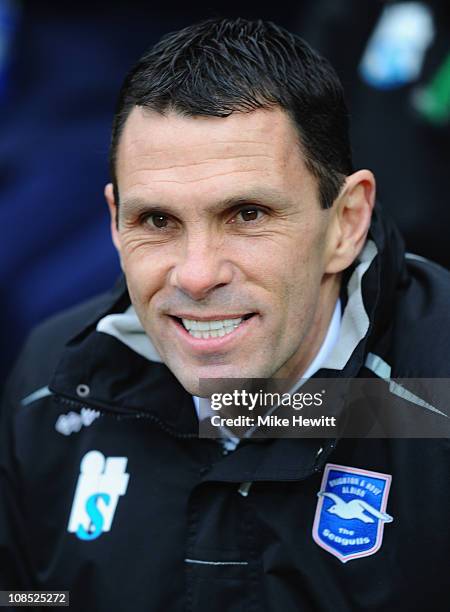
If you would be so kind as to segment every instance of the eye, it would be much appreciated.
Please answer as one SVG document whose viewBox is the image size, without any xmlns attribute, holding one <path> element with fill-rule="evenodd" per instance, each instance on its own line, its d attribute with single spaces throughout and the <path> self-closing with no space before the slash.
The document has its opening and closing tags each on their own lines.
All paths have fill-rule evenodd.
<svg viewBox="0 0 450 612">
<path fill-rule="evenodd" d="M 248 223 L 258 221 L 264 216 L 265 212 L 261 209 L 257 207 L 252 207 L 248 206 L 250 207 L 243 208 L 235 215 L 231 221 L 231 223 Z"/>
<path fill-rule="evenodd" d="M 161 228 L 166 227 L 168 223 L 168 220 L 166 216 L 162 215 L 153 215 L 152 214 L 151 219 L 153 223 L 156 227 Z"/>
<path fill-rule="evenodd" d="M 152 227 L 159 229 L 164 229 L 169 226 L 170 220 L 168 216 L 163 214 L 157 213 L 152 214 L 148 215 L 143 218 L 143 223 Z"/>
</svg>

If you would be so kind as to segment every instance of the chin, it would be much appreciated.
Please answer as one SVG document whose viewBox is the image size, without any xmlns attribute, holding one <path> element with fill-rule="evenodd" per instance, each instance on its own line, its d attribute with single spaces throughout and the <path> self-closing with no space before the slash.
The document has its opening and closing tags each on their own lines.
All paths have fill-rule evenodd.
<svg viewBox="0 0 450 612">
<path fill-rule="evenodd" d="M 257 378 L 265 378 L 257 372 L 250 372 L 241 367 L 234 366 L 232 367 L 223 367 L 203 368 L 195 373 L 197 375 L 186 376 L 186 370 L 179 376 L 174 372 L 174 374 L 186 391 L 192 395 L 203 397 L 209 397 L 213 393 L 223 393 L 232 392 L 241 385 L 236 385 L 236 379 L 242 381 Z"/>
</svg>

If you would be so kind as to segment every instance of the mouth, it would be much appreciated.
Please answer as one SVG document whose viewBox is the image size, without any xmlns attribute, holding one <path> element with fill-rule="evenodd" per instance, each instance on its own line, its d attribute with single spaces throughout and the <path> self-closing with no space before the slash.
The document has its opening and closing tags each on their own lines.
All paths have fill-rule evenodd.
<svg viewBox="0 0 450 612">
<path fill-rule="evenodd" d="M 223 316 L 219 315 L 214 318 L 209 317 L 201 319 L 197 319 L 183 316 L 181 317 L 171 315 L 171 318 L 191 336 L 198 339 L 220 338 L 229 335 L 239 328 L 243 323 L 253 317 L 257 313 L 247 313 L 247 314 L 235 316 L 236 315 Z"/>
</svg>

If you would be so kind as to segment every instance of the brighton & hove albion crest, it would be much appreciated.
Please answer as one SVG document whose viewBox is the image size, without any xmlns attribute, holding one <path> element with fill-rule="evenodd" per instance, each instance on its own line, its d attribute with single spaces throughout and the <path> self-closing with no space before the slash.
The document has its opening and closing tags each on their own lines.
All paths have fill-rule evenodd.
<svg viewBox="0 0 450 612">
<path fill-rule="evenodd" d="M 127 457 L 105 457 L 102 453 L 96 450 L 92 450 L 85 454 L 80 463 L 80 470 L 68 525 L 68 531 L 75 534 L 80 540 L 93 540 L 99 537 L 102 533 L 110 531 L 116 509 L 120 496 L 125 495 L 128 486 L 129 474 L 126 473 Z"/>
<path fill-rule="evenodd" d="M 318 545 L 332 554 L 344 563 L 350 560 L 371 555 L 378 551 L 381 546 L 383 538 L 384 524 L 393 521 L 393 517 L 386 513 L 386 509 L 391 479 L 391 475 L 355 468 L 333 464 L 326 464 L 318 498 L 313 529 L 313 539 Z"/>
</svg>

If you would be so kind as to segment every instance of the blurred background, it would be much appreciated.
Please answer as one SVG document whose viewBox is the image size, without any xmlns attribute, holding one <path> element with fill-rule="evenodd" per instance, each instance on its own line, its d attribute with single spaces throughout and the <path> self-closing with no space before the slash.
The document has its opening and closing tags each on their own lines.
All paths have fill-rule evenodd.
<svg viewBox="0 0 450 612">
<path fill-rule="evenodd" d="M 352 119 L 352 135 L 355 168 L 369 167 L 377 177 L 379 199 L 404 233 L 407 249 L 450 267 L 450 205 L 448 188 L 450 167 L 450 1 L 409 2 L 373 0 L 279 0 L 264 8 L 261 2 L 200 2 L 196 3 L 82 0 L 60 3 L 35 0 L 0 0 L 0 268 L 0 382 L 5 378 L 29 329 L 45 318 L 111 286 L 119 274 L 118 260 L 110 241 L 107 209 L 102 196 L 108 177 L 107 161 L 110 129 L 118 89 L 128 69 L 148 47 L 166 33 L 207 17 L 241 17 L 270 19 L 301 35 L 332 62 L 344 83 Z"/>
</svg>

